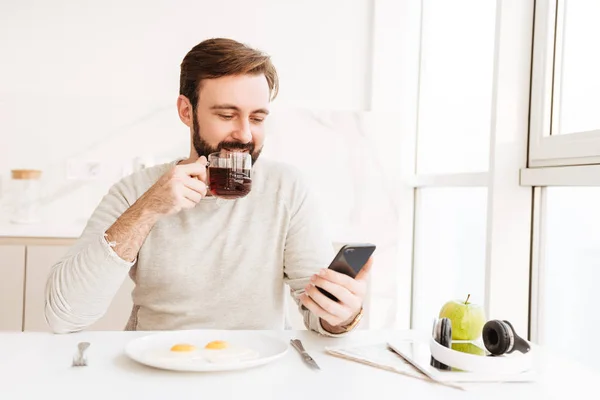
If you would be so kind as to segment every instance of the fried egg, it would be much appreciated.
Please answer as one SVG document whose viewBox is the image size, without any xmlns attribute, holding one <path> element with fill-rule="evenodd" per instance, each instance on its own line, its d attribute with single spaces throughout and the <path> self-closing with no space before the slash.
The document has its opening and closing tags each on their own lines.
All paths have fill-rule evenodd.
<svg viewBox="0 0 600 400">
<path fill-rule="evenodd" d="M 258 358 L 259 354 L 257 351 L 246 347 L 233 345 L 225 341 L 213 341 L 208 343 L 201 348 L 195 345 L 187 343 L 177 343 L 166 349 L 157 349 L 152 352 L 152 356 L 165 361 L 190 362 L 207 362 L 216 364 L 231 363 L 235 363 L 252 360 Z"/>
<path fill-rule="evenodd" d="M 212 363 L 232 363 L 252 360 L 258 358 L 258 352 L 249 348 L 239 346 L 231 345 L 227 342 L 221 341 L 213 341 L 204 346 L 203 357 L 208 361 Z"/>
</svg>

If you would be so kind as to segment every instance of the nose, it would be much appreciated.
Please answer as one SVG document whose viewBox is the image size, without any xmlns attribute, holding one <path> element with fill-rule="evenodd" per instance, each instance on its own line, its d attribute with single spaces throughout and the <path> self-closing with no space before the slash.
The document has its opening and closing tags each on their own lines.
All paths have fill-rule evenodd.
<svg viewBox="0 0 600 400">
<path fill-rule="evenodd" d="M 249 121 L 245 120 L 241 120 L 240 124 L 232 136 L 235 139 L 240 142 L 245 144 L 251 142 L 252 140 L 252 134 L 250 125 Z"/>
</svg>

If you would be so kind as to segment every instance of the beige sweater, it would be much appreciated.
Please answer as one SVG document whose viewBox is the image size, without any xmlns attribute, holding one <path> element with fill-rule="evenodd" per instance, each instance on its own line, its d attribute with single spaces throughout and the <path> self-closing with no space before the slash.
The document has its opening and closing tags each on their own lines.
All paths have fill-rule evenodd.
<svg viewBox="0 0 600 400">
<path fill-rule="evenodd" d="M 81 237 L 64 258 L 53 266 L 47 282 L 45 300 L 45 316 L 50 328 L 57 333 L 67 333 L 85 329 L 105 313 L 113 297 L 129 274 L 135 285 L 132 295 L 134 306 L 125 330 L 232 329 L 284 329 L 284 283 L 288 284 L 307 328 L 333 337 L 321 327 L 317 317 L 301 305 L 296 297 L 302 293 L 311 275 L 328 265 L 334 255 L 331 239 L 327 235 L 314 197 L 296 169 L 290 166 L 260 158 L 254 166 L 252 192 L 245 197 L 234 201 L 207 197 L 193 209 L 163 218 L 153 227 L 134 262 L 130 263 L 121 259 L 106 242 L 103 234 L 121 214 L 130 206 L 164 173 L 175 165 L 176 161 L 142 170 L 116 183 L 102 200 L 91 217 Z"/>
</svg>

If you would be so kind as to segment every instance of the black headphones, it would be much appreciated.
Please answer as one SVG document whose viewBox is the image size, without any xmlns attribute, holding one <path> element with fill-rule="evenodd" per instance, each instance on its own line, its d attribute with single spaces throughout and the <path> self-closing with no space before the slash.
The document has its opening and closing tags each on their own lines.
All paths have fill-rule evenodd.
<svg viewBox="0 0 600 400">
<path fill-rule="evenodd" d="M 518 335 L 511 323 L 505 320 L 490 320 L 485 323 L 482 330 L 482 338 L 485 348 L 494 356 L 498 356 L 518 351 L 524 354 L 530 351 L 530 347 L 529 343 Z M 434 322 L 433 336 L 436 341 L 445 347 L 451 348 L 452 338 L 452 327 L 450 319 L 446 318 L 441 318 Z"/>
<path fill-rule="evenodd" d="M 431 366 L 441 370 L 452 370 L 456 368 L 471 371 L 486 369 L 496 371 L 520 371 L 528 369 L 532 357 L 516 358 L 511 357 L 507 358 L 502 356 L 517 351 L 525 354 L 530 352 L 531 348 L 528 342 L 519 336 L 512 325 L 507 320 L 491 320 L 485 323 L 482 329 L 482 342 L 489 353 L 486 358 L 452 349 L 452 329 L 451 320 L 447 318 L 436 319 L 433 325 L 432 340 L 430 344 L 430 349 L 432 353 L 430 361 Z M 474 342 L 470 344 L 479 348 Z"/>
</svg>

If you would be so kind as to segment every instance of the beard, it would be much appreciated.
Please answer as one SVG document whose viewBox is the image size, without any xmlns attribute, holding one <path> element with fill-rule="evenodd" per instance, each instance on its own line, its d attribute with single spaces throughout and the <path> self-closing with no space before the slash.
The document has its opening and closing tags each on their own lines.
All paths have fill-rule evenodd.
<svg viewBox="0 0 600 400">
<path fill-rule="evenodd" d="M 263 147 L 256 149 L 254 141 L 247 143 L 221 141 L 216 147 L 212 146 L 202 138 L 198 121 L 194 111 L 193 120 L 193 145 L 198 157 L 205 156 L 207 159 L 209 154 L 222 151 L 220 150 L 236 150 L 247 151 L 251 156 L 253 166 L 259 157 Z"/>
</svg>

